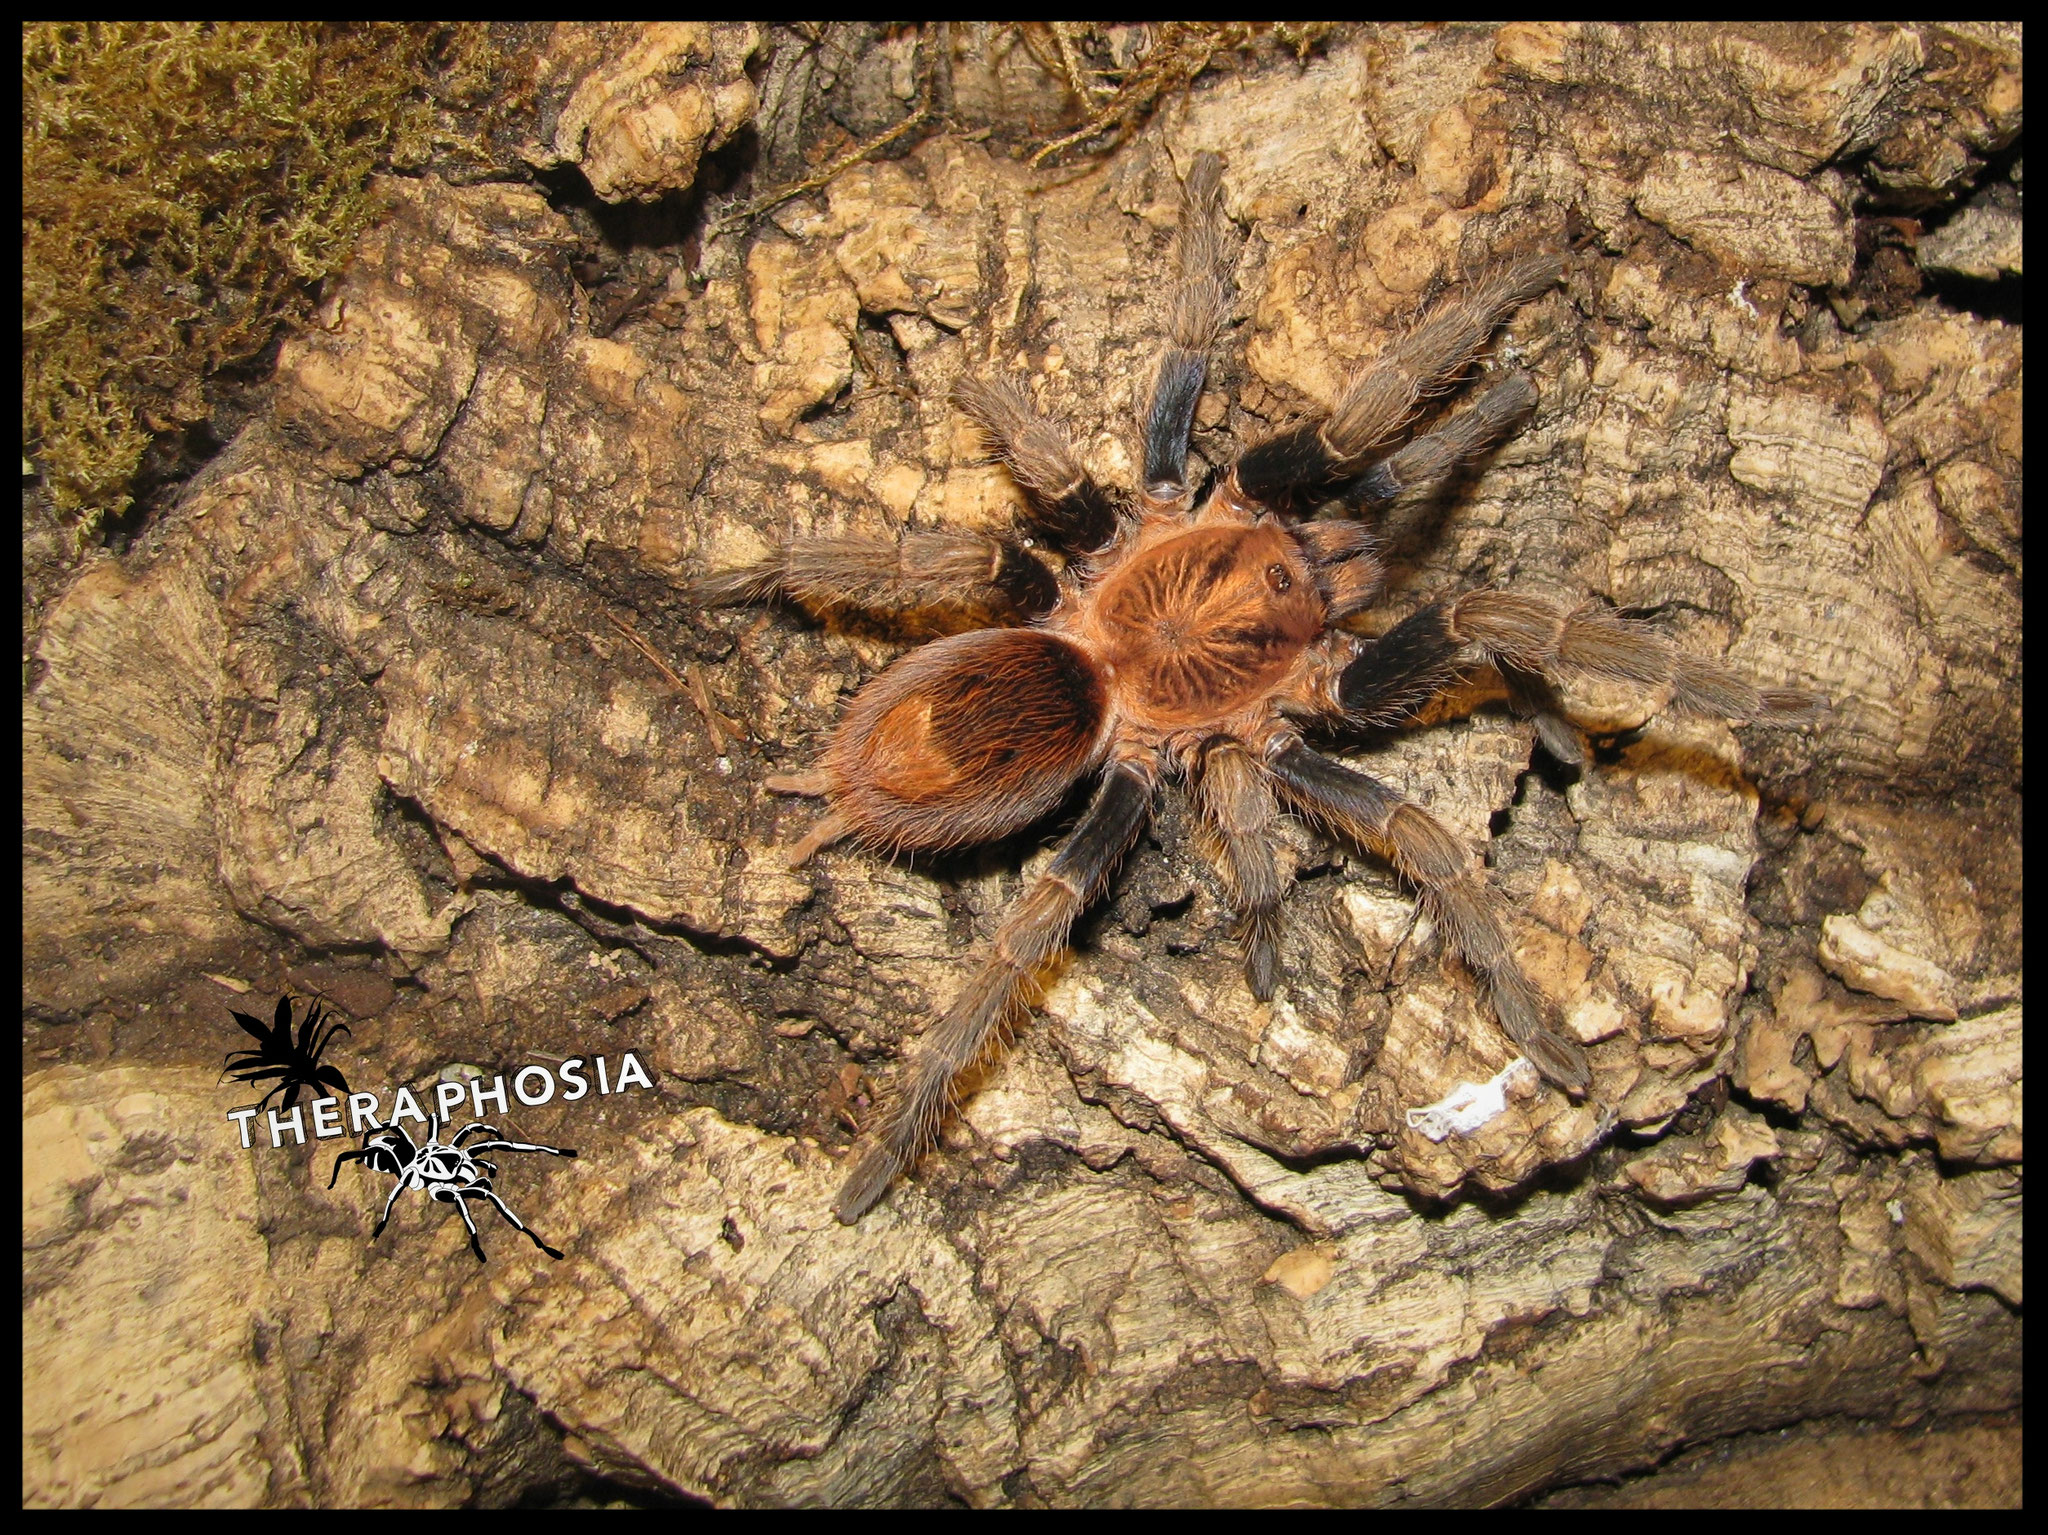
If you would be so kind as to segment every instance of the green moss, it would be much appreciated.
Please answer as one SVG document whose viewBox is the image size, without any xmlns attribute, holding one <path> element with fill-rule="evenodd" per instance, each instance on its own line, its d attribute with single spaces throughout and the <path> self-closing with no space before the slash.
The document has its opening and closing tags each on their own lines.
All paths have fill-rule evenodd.
<svg viewBox="0 0 2048 1535">
<path fill-rule="evenodd" d="M 89 529 L 128 506 L 137 468 L 152 439 L 209 417 L 208 378 L 261 352 L 281 322 L 301 317 L 373 212 L 372 173 L 422 164 L 434 148 L 439 105 L 461 92 L 480 92 L 489 71 L 489 43 L 482 27 L 314 23 L 43 23 L 23 25 L 23 442 L 58 506 Z"/>
</svg>

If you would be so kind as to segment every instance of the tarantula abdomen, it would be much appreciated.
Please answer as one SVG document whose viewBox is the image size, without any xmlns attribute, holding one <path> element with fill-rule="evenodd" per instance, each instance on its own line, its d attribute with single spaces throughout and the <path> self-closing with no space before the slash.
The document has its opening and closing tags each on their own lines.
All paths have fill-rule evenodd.
<svg viewBox="0 0 2048 1535">
<path fill-rule="evenodd" d="M 1107 690 L 1075 644 L 1039 630 L 989 629 L 933 641 L 902 657 L 860 691 L 830 740 L 821 764 L 831 805 L 847 833 L 891 851 L 938 850 L 997 839 L 1046 814 L 1100 755 Z"/>
</svg>

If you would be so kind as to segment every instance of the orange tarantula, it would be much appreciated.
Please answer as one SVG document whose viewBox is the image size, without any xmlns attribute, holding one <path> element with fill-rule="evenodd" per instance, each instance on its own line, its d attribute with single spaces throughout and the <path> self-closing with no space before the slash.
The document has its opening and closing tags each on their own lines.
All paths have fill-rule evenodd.
<svg viewBox="0 0 2048 1535">
<path fill-rule="evenodd" d="M 814 770 L 770 782 L 771 789 L 823 796 L 829 811 L 791 854 L 797 863 L 842 837 L 888 852 L 946 849 L 996 839 L 1046 815 L 1084 777 L 1098 780 L 1090 804 L 1050 866 L 1004 917 L 989 957 L 919 1043 L 883 1124 L 838 1196 L 838 1218 L 854 1222 L 931 1142 L 965 1071 L 1024 1010 L 1035 978 L 1140 832 L 1163 774 L 1186 781 L 1240 925 L 1248 987 L 1264 1001 L 1279 983 L 1276 920 L 1284 890 L 1273 841 L 1282 804 L 1385 857 L 1416 887 L 1452 948 L 1478 977 L 1505 1032 L 1555 1087 L 1580 1095 L 1591 1082 L 1584 1051 L 1553 1026 L 1547 1003 L 1515 963 L 1499 907 L 1471 849 L 1393 788 L 1312 751 L 1302 728 L 1397 724 L 1479 662 L 1497 668 L 1555 756 L 1583 761 L 1578 735 L 1558 717 L 1549 679 L 1573 675 L 1672 688 L 1672 707 L 1735 720 L 1807 718 L 1820 702 L 1807 694 L 1764 690 L 1608 611 L 1485 589 L 1423 607 L 1369 642 L 1336 627 L 1380 597 L 1384 577 L 1371 532 L 1354 520 L 1298 520 L 1320 502 L 1381 503 L 1429 484 L 1497 442 L 1536 401 L 1528 375 L 1510 370 L 1439 427 L 1389 451 L 1426 400 L 1452 385 L 1507 315 L 1558 279 L 1563 262 L 1547 254 L 1516 262 L 1443 303 L 1348 385 L 1328 415 L 1267 438 L 1244 452 L 1198 504 L 1185 464 L 1208 351 L 1230 316 L 1217 156 L 1198 155 L 1183 189 L 1168 337 L 1142 425 L 1143 481 L 1133 497 L 1095 482 L 1064 437 L 1006 381 L 971 379 L 954 392 L 1024 493 L 1017 536 L 918 530 L 897 544 L 799 539 L 762 564 L 712 577 L 700 591 L 711 602 L 784 597 L 817 609 L 944 620 L 964 629 L 907 653 L 857 693 Z M 1057 574 L 1033 549 L 1048 545 L 1065 559 Z"/>
</svg>

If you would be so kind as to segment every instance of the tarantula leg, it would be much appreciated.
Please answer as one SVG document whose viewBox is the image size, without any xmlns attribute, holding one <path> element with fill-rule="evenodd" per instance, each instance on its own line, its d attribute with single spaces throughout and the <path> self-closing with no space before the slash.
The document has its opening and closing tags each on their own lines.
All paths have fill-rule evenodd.
<svg viewBox="0 0 2048 1535">
<path fill-rule="evenodd" d="M 1643 625 L 1591 606 L 1568 609 L 1542 599 L 1495 591 L 1479 591 L 1416 611 L 1359 652 L 1340 672 L 1333 691 L 1337 707 L 1355 724 L 1386 725 L 1398 722 L 1457 679 L 1463 661 L 1476 650 L 1500 669 L 1516 709 L 1534 720 L 1545 745 L 1561 762 L 1578 763 L 1584 755 L 1549 686 L 1552 676 L 1572 674 L 1674 688 L 1670 707 L 1740 721 L 1798 724 L 1825 707 L 1818 695 L 1791 689 L 1760 689 L 1721 664 L 1687 654 Z"/>
<path fill-rule="evenodd" d="M 370 1148 L 366 1147 L 342 1153 L 337 1156 L 330 1179 L 329 1189 L 334 1188 L 342 1164 L 351 1161 L 369 1161 L 371 1157 Z"/>
<path fill-rule="evenodd" d="M 1416 887 L 1453 949 L 1479 978 L 1507 1035 L 1548 1080 L 1575 1095 L 1590 1086 L 1590 1069 L 1582 1049 L 1550 1026 L 1543 998 L 1514 960 L 1495 896 L 1477 870 L 1468 849 L 1432 817 L 1382 783 L 1322 757 L 1298 743 L 1277 754 L 1269 765 L 1284 794 L 1304 811 L 1346 837 L 1379 851 Z"/>
<path fill-rule="evenodd" d="M 819 852 L 841 841 L 856 830 L 855 822 L 840 810 L 832 810 L 815 822 L 802 838 L 788 848 L 786 856 L 787 866 L 793 870 L 801 867 Z"/>
<path fill-rule="evenodd" d="M 1672 688 L 1671 708 L 1740 722 L 1805 723 L 1826 707 L 1819 695 L 1795 689 L 1761 689 L 1724 665 L 1685 652 L 1640 623 L 1588 604 L 1571 610 L 1541 599 L 1496 591 L 1476 591 L 1459 598 L 1445 613 L 1448 634 L 1480 648 L 1491 658 L 1536 676 L 1575 675 Z"/>
<path fill-rule="evenodd" d="M 854 822 L 842 812 L 829 809 L 799 841 L 791 845 L 784 856 L 787 866 L 792 870 L 800 867 L 825 848 L 841 840 L 854 830 Z M 822 767 L 794 772 L 769 775 L 763 779 L 763 786 L 774 793 L 806 797 L 824 797 L 832 792 L 834 780 Z"/>
<path fill-rule="evenodd" d="M 764 787 L 774 793 L 803 797 L 823 797 L 830 792 L 832 785 L 831 777 L 821 769 L 810 769 L 767 775 L 762 781 Z"/>
<path fill-rule="evenodd" d="M 1278 909 L 1284 893 L 1284 883 L 1272 850 L 1279 811 L 1266 773 L 1250 750 L 1231 738 L 1216 738 L 1201 753 L 1192 782 L 1208 852 L 1216 866 L 1237 917 L 1243 942 L 1246 980 L 1254 999 L 1270 1001 L 1278 982 Z"/>
<path fill-rule="evenodd" d="M 1141 486 L 1148 503 L 1174 505 L 1187 495 L 1186 458 L 1196 408 L 1206 377 L 1208 353 L 1229 317 L 1230 292 L 1226 277 L 1226 252 L 1219 221 L 1222 160 L 1211 152 L 1197 153 L 1182 191 L 1175 245 L 1176 280 L 1168 311 L 1168 345 L 1160 359 L 1143 428 L 1144 465 Z"/>
<path fill-rule="evenodd" d="M 453 1201 L 468 1231 L 470 1246 L 479 1263 L 487 1261 L 480 1243 L 480 1235 L 473 1219 L 470 1214 L 466 1198 L 459 1194 Z"/>
<path fill-rule="evenodd" d="M 956 1078 L 986 1050 L 995 1034 L 1019 1014 L 1034 975 L 1063 945 L 1071 925 L 1139 833 L 1147 814 L 1153 786 L 1150 775 L 1129 763 L 1110 768 L 1076 830 L 1035 885 L 1011 908 L 997 934 L 992 957 L 968 983 L 945 1015 L 921 1038 L 878 1141 L 862 1157 L 840 1192 L 834 1211 L 841 1223 L 852 1224 L 882 1196 L 897 1173 L 927 1148 L 954 1099 Z"/>
<path fill-rule="evenodd" d="M 1430 604 L 1401 620 L 1376 641 L 1367 642 L 1339 674 L 1334 691 L 1337 705 L 1350 722 L 1365 726 L 1387 726 L 1399 723 L 1456 680 L 1467 642 L 1450 634 L 1443 604 Z"/>
<path fill-rule="evenodd" d="M 563 1252 L 550 1246 L 531 1228 L 519 1219 L 516 1215 L 492 1189 L 479 1188 L 464 1192 L 464 1199 L 479 1197 L 487 1198 L 513 1226 L 526 1235 L 542 1251 L 557 1261 L 562 1260 L 564 1256 Z M 522 1149 L 547 1150 L 540 1147 L 523 1147 Z"/>
<path fill-rule="evenodd" d="M 408 1186 L 407 1180 L 402 1174 L 390 1192 L 378 1222 L 373 1231 L 372 1240 L 379 1236 L 388 1224 L 392 1211 L 399 1196 Z"/>
<path fill-rule="evenodd" d="M 1508 690 L 1511 706 L 1517 716 L 1529 720 L 1534 727 L 1539 741 L 1560 765 L 1576 768 L 1584 766 L 1586 759 L 1584 744 L 1579 731 L 1570 721 L 1550 682 L 1539 674 L 1529 672 L 1504 661 L 1497 661 L 1496 665 Z"/>
<path fill-rule="evenodd" d="M 1385 568 L 1379 556 L 1379 540 L 1373 529 L 1358 521 L 1347 519 L 1328 519 L 1299 523 L 1293 530 L 1293 536 L 1309 557 L 1327 609 L 1330 625 L 1375 603 L 1384 587 Z"/>
<path fill-rule="evenodd" d="M 543 1145 L 505 1140 L 493 1140 L 476 1143 L 466 1149 L 471 1153 L 495 1149 L 507 1149 L 522 1152 L 537 1152 L 574 1159 L 578 1155 L 574 1149 L 548 1147 Z"/>
<path fill-rule="evenodd" d="M 1458 466 L 1476 459 L 1493 446 L 1536 403 L 1536 387 L 1527 374 L 1516 370 L 1501 379 L 1437 429 L 1415 439 L 1388 458 L 1370 468 L 1353 482 L 1349 493 L 1368 504 L 1386 503 L 1412 492 L 1433 487 Z"/>
<path fill-rule="evenodd" d="M 1348 386 L 1326 419 L 1302 424 L 1256 445 L 1241 457 L 1232 473 L 1239 493 L 1252 501 L 1276 506 L 1320 495 L 1359 473 L 1363 458 L 1408 425 L 1425 399 L 1441 390 L 1466 365 L 1508 313 L 1553 284 L 1563 267 L 1559 257 L 1544 255 L 1523 260 L 1447 299 Z"/>
<path fill-rule="evenodd" d="M 957 381 L 951 394 L 955 405 L 978 425 L 991 451 L 1007 468 L 1025 498 L 1026 508 L 1019 520 L 1025 531 L 1065 554 L 1086 554 L 1102 547 L 1115 533 L 1119 519 L 1117 499 L 1089 475 L 1064 432 L 1038 415 L 1020 388 L 1006 378 L 968 374 Z"/>
<path fill-rule="evenodd" d="M 693 595 L 708 605 L 733 605 L 783 597 L 815 613 L 849 610 L 932 634 L 1023 624 L 1049 611 L 1058 599 L 1058 584 L 1049 567 L 1012 540 L 970 531 L 930 530 L 909 533 L 896 546 L 870 540 L 802 539 L 792 541 L 775 556 L 754 565 L 716 573 L 696 583 Z"/>
</svg>

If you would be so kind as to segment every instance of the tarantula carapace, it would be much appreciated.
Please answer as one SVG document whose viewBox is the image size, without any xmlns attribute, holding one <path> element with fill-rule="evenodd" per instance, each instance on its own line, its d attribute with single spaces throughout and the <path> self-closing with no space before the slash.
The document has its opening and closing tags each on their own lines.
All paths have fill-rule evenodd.
<svg viewBox="0 0 2048 1535">
<path fill-rule="evenodd" d="M 1553 284 L 1564 264 L 1548 254 L 1516 262 L 1441 304 L 1356 378 L 1326 415 L 1270 437 L 1244 452 L 1198 504 L 1185 465 L 1208 352 L 1230 316 L 1217 156 L 1197 156 L 1183 190 L 1167 342 L 1142 423 L 1142 486 L 1130 497 L 1096 483 L 1066 440 L 1006 381 L 970 378 L 954 391 L 1024 493 L 1018 536 L 919 530 L 893 546 L 842 540 L 796 540 L 767 562 L 710 578 L 700 590 L 713 602 L 785 596 L 811 608 L 932 621 L 937 613 L 964 629 L 906 654 L 858 692 L 813 771 L 770 780 L 770 788 L 825 797 L 829 811 L 792 853 L 795 862 L 844 837 L 888 853 L 943 849 L 996 839 L 1048 813 L 1084 777 L 1100 780 L 1078 825 L 1047 869 L 1004 917 L 988 959 L 920 1043 L 880 1134 L 853 1170 L 836 1204 L 841 1221 L 855 1221 L 931 1141 L 964 1072 L 1022 1012 L 1034 980 L 1140 831 L 1162 774 L 1184 778 L 1241 928 L 1250 991 L 1267 1000 L 1279 982 L 1276 922 L 1283 889 L 1273 834 L 1283 804 L 1387 858 L 1418 890 L 1451 946 L 1480 980 L 1505 1031 L 1553 1085 L 1579 1095 L 1591 1082 L 1584 1051 L 1551 1025 L 1549 1006 L 1516 964 L 1499 907 L 1470 848 L 1394 789 L 1312 751 L 1302 729 L 1395 725 L 1482 661 L 1495 667 L 1554 755 L 1580 761 L 1579 736 L 1559 718 L 1550 680 L 1574 675 L 1671 688 L 1671 706 L 1734 720 L 1806 718 L 1819 702 L 1803 692 L 1764 691 L 1609 611 L 1485 589 L 1424 606 L 1369 642 L 1336 627 L 1381 596 L 1384 575 L 1370 530 L 1355 521 L 1299 518 L 1323 502 L 1382 503 L 1432 484 L 1500 439 L 1536 401 L 1528 375 L 1509 370 L 1439 426 L 1388 452 L 1428 399 L 1449 389 L 1509 313 Z M 1033 551 L 1046 544 L 1065 559 L 1057 573 Z"/>
</svg>

